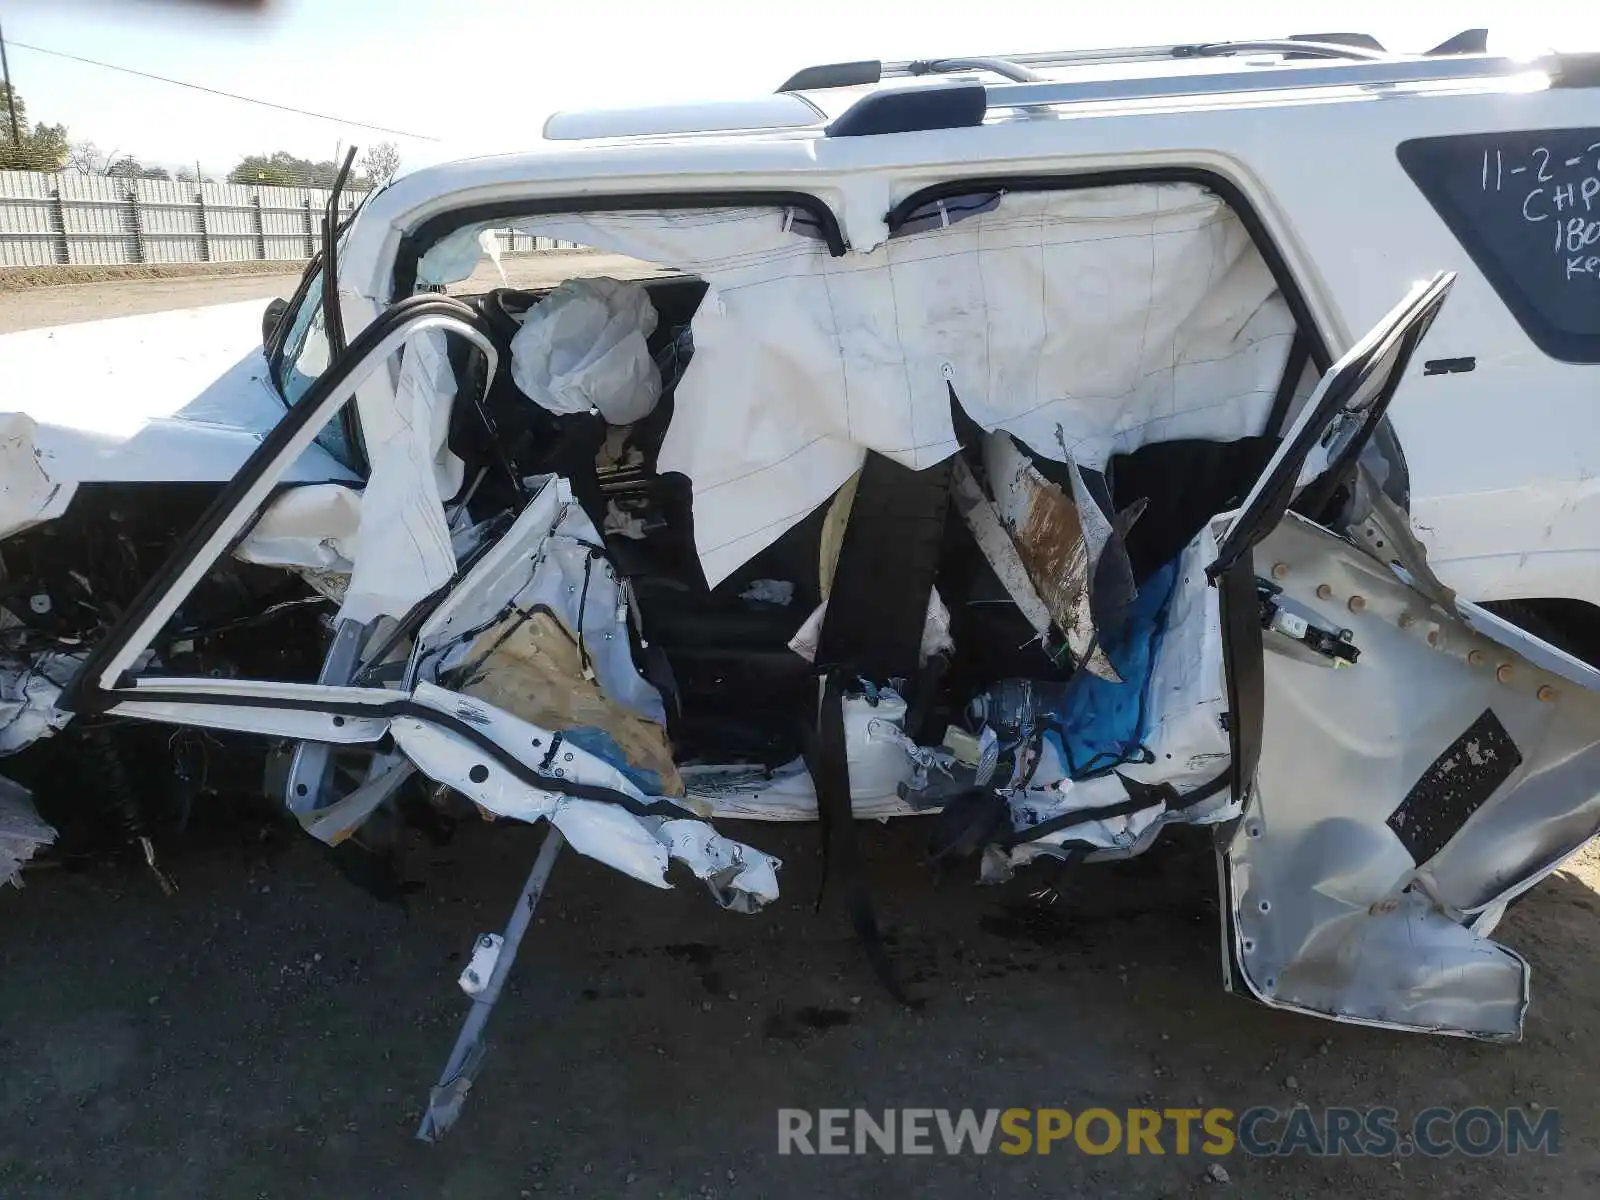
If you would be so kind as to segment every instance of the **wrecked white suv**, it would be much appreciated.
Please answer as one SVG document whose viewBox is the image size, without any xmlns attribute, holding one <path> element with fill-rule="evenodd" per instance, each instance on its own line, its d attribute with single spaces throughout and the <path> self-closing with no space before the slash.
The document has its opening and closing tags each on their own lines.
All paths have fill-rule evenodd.
<svg viewBox="0 0 1600 1200">
<path fill-rule="evenodd" d="M 159 869 L 154 796 L 268 785 L 326 843 L 379 847 L 397 819 L 436 808 L 552 824 L 551 839 L 660 887 L 675 861 L 744 912 L 777 895 L 779 862 L 714 830 L 717 817 L 821 820 L 835 883 L 881 975 L 893 986 L 855 854 L 856 818 L 923 817 L 932 859 L 995 880 L 1031 864 L 1140 854 L 1172 823 L 1214 826 L 1227 914 L 1226 979 L 1267 1004 L 1390 1027 L 1514 1038 L 1528 1002 L 1527 964 L 1486 936 L 1505 907 L 1600 828 L 1600 672 L 1464 599 L 1569 601 L 1568 614 L 1600 600 L 1594 401 L 1600 339 L 1600 79 L 1592 58 L 1516 63 L 1475 52 L 1400 57 L 1341 42 L 1285 42 L 811 69 L 753 104 L 553 117 L 539 150 L 424 169 L 374 194 L 268 317 L 264 348 L 235 305 L 0 338 L 8 407 L 0 469 L 8 773 L 42 793 L 66 779 L 79 809 L 104 804 Z M 504 239 L 553 238 L 590 248 L 559 288 L 453 295 Z"/>
</svg>

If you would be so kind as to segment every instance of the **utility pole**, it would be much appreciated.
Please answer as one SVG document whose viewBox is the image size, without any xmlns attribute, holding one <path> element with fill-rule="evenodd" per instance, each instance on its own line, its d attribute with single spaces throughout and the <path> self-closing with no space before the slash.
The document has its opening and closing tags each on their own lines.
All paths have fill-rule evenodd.
<svg viewBox="0 0 1600 1200">
<path fill-rule="evenodd" d="M 0 31 L 0 74 L 3 78 L 6 90 L 9 121 L 13 146 L 20 151 L 21 141 L 16 113 L 15 93 L 12 88 L 3 35 L 3 31 Z"/>
</svg>

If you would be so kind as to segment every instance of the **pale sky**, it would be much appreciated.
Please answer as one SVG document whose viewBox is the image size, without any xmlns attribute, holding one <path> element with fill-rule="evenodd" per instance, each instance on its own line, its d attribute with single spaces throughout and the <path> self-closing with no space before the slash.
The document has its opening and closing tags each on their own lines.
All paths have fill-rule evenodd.
<svg viewBox="0 0 1600 1200">
<path fill-rule="evenodd" d="M 778 5 L 739 0 L 269 0 L 259 15 L 229 15 L 198 4 L 80 0 L 0 0 L 13 80 L 34 121 L 66 122 L 71 137 L 170 167 L 199 161 L 207 174 L 222 174 L 244 154 L 284 149 L 310 159 L 332 158 L 339 144 L 394 140 L 408 168 L 468 153 L 516 150 L 536 144 L 544 117 L 554 110 L 754 95 L 770 91 L 796 68 L 819 62 L 982 54 L 1337 31 L 1370 32 L 1392 49 L 1425 49 L 1466 27 L 1487 26 L 1493 50 L 1600 49 L 1600 5 L 1591 0 L 1136 0 L 1132 3 L 1002 0 L 792 0 Z M 36 53 L 26 43 L 263 99 L 435 137 L 433 142 L 378 133 L 213 96 Z"/>
</svg>

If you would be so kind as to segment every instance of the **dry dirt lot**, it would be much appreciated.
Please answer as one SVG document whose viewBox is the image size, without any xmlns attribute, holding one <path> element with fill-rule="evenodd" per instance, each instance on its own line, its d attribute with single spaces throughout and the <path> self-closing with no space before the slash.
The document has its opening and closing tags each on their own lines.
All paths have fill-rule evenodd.
<svg viewBox="0 0 1600 1200">
<path fill-rule="evenodd" d="M 416 841 L 406 868 L 421 890 L 385 903 L 354 889 L 305 837 L 257 819 L 225 821 L 166 852 L 182 890 L 167 899 L 138 864 L 33 872 L 23 892 L 0 891 L 0 1197 L 710 1197 L 1115 1195 L 1364 1198 L 1600 1195 L 1600 1126 L 1594 1033 L 1600 1006 L 1600 856 L 1593 847 L 1511 911 L 1499 935 L 1533 964 L 1533 1000 L 1524 1043 L 1503 1047 L 1344 1026 L 1266 1010 L 1220 992 L 1214 862 L 1204 839 L 1182 838 L 1128 864 L 1083 869 L 1052 904 L 1031 897 L 1039 876 L 979 890 L 963 874 L 937 881 L 919 865 L 922 831 L 915 822 L 863 827 L 864 852 L 896 958 L 924 1007 L 904 1011 L 878 990 L 833 903 L 813 912 L 819 869 L 814 828 L 732 826 L 727 830 L 784 858 L 783 899 L 756 917 L 717 911 L 694 883 L 658 893 L 570 853 L 562 858 L 491 1030 L 492 1053 L 458 1128 L 437 1147 L 413 1141 L 415 1123 L 466 1005 L 453 982 L 475 934 L 499 928 L 537 847 L 538 831 L 510 826 L 464 826 L 446 846 Z M 1069 1148 L 1044 1157 L 779 1157 L 778 1107 L 1279 1107 L 1296 1104 L 1397 1107 L 1541 1105 L 1561 1111 L 1559 1156 L 1225 1159 L 1226 1182 L 1211 1179 L 1201 1155 L 1088 1156 Z M 59 313 L 110 315 L 150 299 L 116 284 L 45 300 Z M 239 299 L 213 279 L 184 295 Z"/>
<path fill-rule="evenodd" d="M 466 1005 L 453 981 L 475 934 L 500 925 L 537 847 L 538 832 L 522 827 L 468 826 L 446 847 L 417 844 L 408 873 L 426 884 L 402 904 L 373 901 L 335 872 L 304 835 L 234 827 L 168 856 L 182 891 L 166 899 L 141 867 L 33 874 L 24 892 L 0 895 L 0 1190 L 7 1197 L 193 1196 L 346 1197 L 706 1197 L 1123 1195 L 1339 1198 L 1593 1196 L 1600 1184 L 1594 1075 L 1600 858 L 1553 877 L 1509 916 L 1503 937 L 1533 962 L 1534 999 L 1523 1044 L 1497 1046 L 1348 1027 L 1263 1009 L 1220 992 L 1214 872 L 1208 847 L 1192 838 L 1124 865 L 1086 868 L 1053 905 L 1032 899 L 1037 877 L 992 890 L 932 877 L 917 864 L 922 834 L 914 821 L 862 833 L 894 953 L 923 1009 L 906 1012 L 879 991 L 833 904 L 815 913 L 816 831 L 805 827 L 729 828 L 785 858 L 783 899 L 756 917 L 717 911 L 694 882 L 662 894 L 570 853 L 562 858 L 491 1029 L 491 1055 L 458 1127 L 437 1146 L 413 1141 L 415 1123 Z M 1212 1182 L 1202 1156 L 1093 1157 L 1059 1147 L 1048 1157 L 779 1157 L 776 1109 L 795 1107 L 1286 1107 L 1295 1103 L 1392 1107 L 1541 1105 L 1561 1110 L 1559 1157 L 1224 1160 L 1228 1183 Z"/>
</svg>

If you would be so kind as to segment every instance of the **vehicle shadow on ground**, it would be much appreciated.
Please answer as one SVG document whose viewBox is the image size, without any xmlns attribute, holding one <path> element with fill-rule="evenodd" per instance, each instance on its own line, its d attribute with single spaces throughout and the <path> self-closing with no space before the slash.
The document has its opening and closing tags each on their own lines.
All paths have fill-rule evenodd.
<svg viewBox="0 0 1600 1200">
<path fill-rule="evenodd" d="M 1200 1153 L 1096 1157 L 1059 1145 L 1050 1156 L 798 1157 L 777 1154 L 777 1108 L 1225 1107 L 1388 1104 L 1397 1107 L 1539 1104 L 1561 1109 L 1564 1137 L 1559 1158 L 1224 1160 L 1231 1190 L 1243 1195 L 1374 1195 L 1592 1192 L 1600 1177 L 1588 1036 L 1600 994 L 1594 894 L 1574 877 L 1556 875 L 1509 915 L 1502 936 L 1533 962 L 1535 999 L 1524 1044 L 1506 1047 L 1344 1026 L 1265 1009 L 1221 992 L 1214 856 L 1195 830 L 1127 864 L 1026 872 L 1000 888 L 973 888 L 968 868 L 937 880 L 921 863 L 921 824 L 861 825 L 864 855 L 894 959 L 920 1007 L 903 1009 L 876 984 L 833 897 L 813 911 L 821 868 L 815 827 L 739 826 L 727 831 L 783 856 L 783 898 L 755 917 L 717 911 L 693 879 L 659 892 L 570 853 L 562 857 L 491 1030 L 491 1054 L 458 1127 L 437 1147 L 414 1142 L 415 1124 L 466 1006 L 453 981 L 475 934 L 500 927 L 539 842 L 539 831 L 502 825 L 464 827 L 446 847 L 417 842 L 407 867 L 426 887 L 385 904 L 349 886 L 312 843 L 247 828 L 215 836 L 172 859 L 183 890 L 167 899 L 136 866 L 39 873 L 0 907 L 0 1191 L 7 1195 L 704 1196 L 859 1194 L 888 1185 L 937 1197 L 1112 1188 L 1179 1196 L 1216 1187 Z"/>
</svg>

